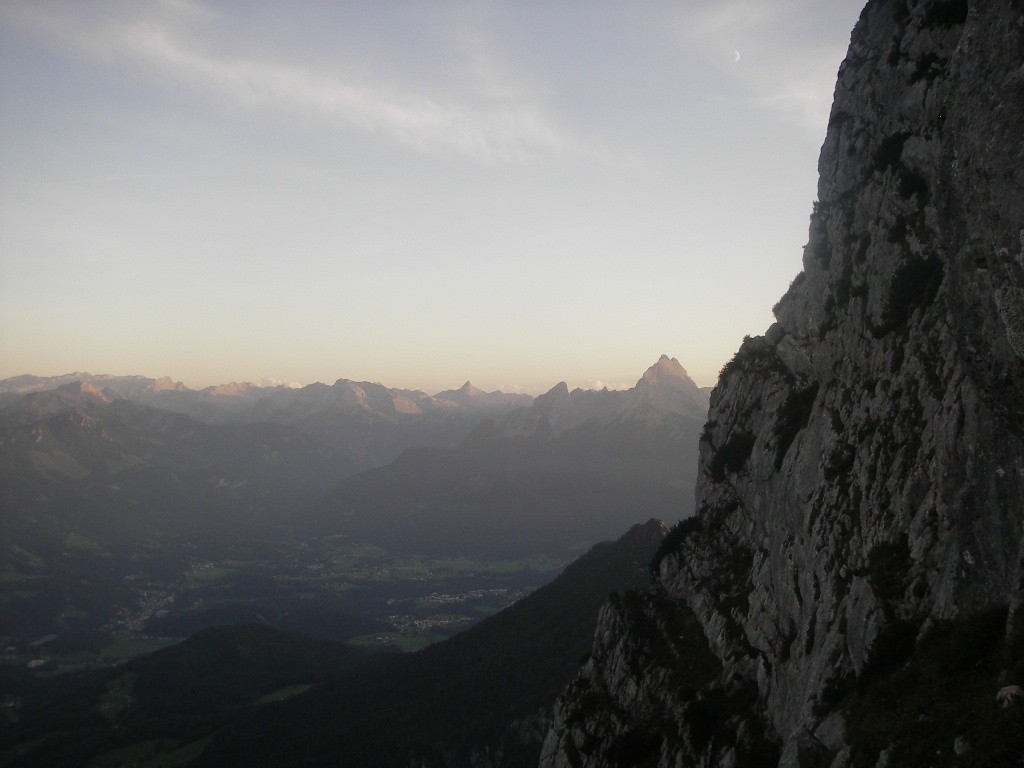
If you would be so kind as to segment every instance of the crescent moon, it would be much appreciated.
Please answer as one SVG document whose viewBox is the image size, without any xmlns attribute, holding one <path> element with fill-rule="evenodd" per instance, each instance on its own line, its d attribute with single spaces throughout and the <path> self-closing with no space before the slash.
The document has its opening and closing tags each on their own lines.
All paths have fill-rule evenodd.
<svg viewBox="0 0 1024 768">
<path fill-rule="evenodd" d="M 740 52 L 736 49 L 735 54 L 734 63 L 738 63 L 740 61 L 741 57 Z"/>
</svg>

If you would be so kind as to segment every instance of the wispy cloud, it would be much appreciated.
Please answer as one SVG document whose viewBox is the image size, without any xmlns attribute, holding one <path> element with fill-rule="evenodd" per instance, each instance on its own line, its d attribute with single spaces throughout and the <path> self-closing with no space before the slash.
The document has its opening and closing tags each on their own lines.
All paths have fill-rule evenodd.
<svg viewBox="0 0 1024 768">
<path fill-rule="evenodd" d="M 355 85 L 303 68 L 269 62 L 211 56 L 189 49 L 160 30 L 142 27 L 125 28 L 121 36 L 122 50 L 155 65 L 192 89 L 218 91 L 239 106 L 311 113 L 368 132 L 382 134 L 420 151 L 450 149 L 486 162 L 503 162 L 522 159 L 533 153 L 560 153 L 572 149 L 571 144 L 535 107 L 512 105 L 482 110 L 455 103 L 443 103 L 411 93 L 392 93 Z"/>
<path fill-rule="evenodd" d="M 836 72 L 845 52 L 845 46 L 826 47 L 803 22 L 807 17 L 807 7 L 817 0 L 785 0 L 769 4 L 747 0 L 724 0 L 699 10 L 689 10 L 677 25 L 680 41 L 689 48 L 696 48 L 710 59 L 718 61 L 749 92 L 748 103 L 775 112 L 790 122 L 817 132 L 826 124 L 832 100 Z M 853 3 L 838 4 L 834 11 L 837 15 L 858 4 L 857 0 Z M 733 51 L 742 51 L 742 57 L 736 61 Z M 822 62 L 835 62 L 823 69 Z"/>
<path fill-rule="evenodd" d="M 522 93 L 506 88 L 507 97 L 479 106 L 460 101 L 457 94 L 450 98 L 427 95 L 411 89 L 377 87 L 345 79 L 342 75 L 282 61 L 238 57 L 205 50 L 160 21 L 165 17 L 102 22 L 83 16 L 70 19 L 59 11 L 9 5 L 7 16 L 80 52 L 138 72 L 149 70 L 159 74 L 163 82 L 193 91 L 212 93 L 226 98 L 234 106 L 254 111 L 270 111 L 323 121 L 375 135 L 422 152 L 455 152 L 484 163 L 516 162 L 538 156 L 599 156 L 603 154 L 557 125 L 541 108 L 525 99 Z M 213 13 L 200 4 L 178 0 L 161 0 L 162 11 L 172 10 L 193 18 Z"/>
</svg>

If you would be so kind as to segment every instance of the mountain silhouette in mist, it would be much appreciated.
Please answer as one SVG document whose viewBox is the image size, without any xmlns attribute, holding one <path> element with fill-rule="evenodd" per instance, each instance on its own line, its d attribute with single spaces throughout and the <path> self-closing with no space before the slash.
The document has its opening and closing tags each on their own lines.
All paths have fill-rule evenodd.
<svg viewBox="0 0 1024 768">
<path fill-rule="evenodd" d="M 563 382 L 530 404 L 479 426 L 454 449 L 413 449 L 387 466 L 351 477 L 299 517 L 318 530 L 351 535 L 395 551 L 496 556 L 513 556 L 540 551 L 566 552 L 609 536 L 648 514 L 676 520 L 691 513 L 698 441 L 707 407 L 707 395 L 695 385 L 678 362 L 663 356 L 629 391 L 569 391 Z"/>
</svg>

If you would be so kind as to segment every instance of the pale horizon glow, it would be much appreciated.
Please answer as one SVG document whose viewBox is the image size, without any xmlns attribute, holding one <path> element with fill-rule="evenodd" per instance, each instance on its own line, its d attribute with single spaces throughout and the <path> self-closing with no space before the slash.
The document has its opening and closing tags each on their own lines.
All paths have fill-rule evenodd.
<svg viewBox="0 0 1024 768">
<path fill-rule="evenodd" d="M 811 0 L 620 3 L 241 3 L 174 0 L 80 2 L 3 0 L 0 11 L 0 378 L 74 372 L 170 377 L 196 388 L 232 381 L 308 383 L 351 379 L 434 393 L 472 382 L 481 389 L 538 394 L 565 380 L 573 388 L 630 387 L 663 354 L 677 358 L 699 385 L 711 386 L 744 337 L 763 333 L 772 323 L 771 309 L 799 270 L 835 77 L 864 0 L 821 4 Z"/>
</svg>

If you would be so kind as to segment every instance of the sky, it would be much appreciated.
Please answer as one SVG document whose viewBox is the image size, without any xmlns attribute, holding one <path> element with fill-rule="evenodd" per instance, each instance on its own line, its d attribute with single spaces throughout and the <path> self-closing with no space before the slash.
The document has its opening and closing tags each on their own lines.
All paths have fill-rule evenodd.
<svg viewBox="0 0 1024 768">
<path fill-rule="evenodd" d="M 343 378 L 436 392 L 471 381 L 482 389 L 542 393 L 560 381 L 585 388 L 630 387 L 663 353 L 677 358 L 700 385 L 711 385 L 746 335 L 762 334 L 773 321 L 771 309 L 800 269 L 835 78 L 864 0 L 818 0 L 425 2 L 205 2 L 185 0 L 63 2 L 0 0 L 0 377 L 80 372 L 169 376 L 196 388 L 229 381 L 327 383 Z"/>
</svg>

